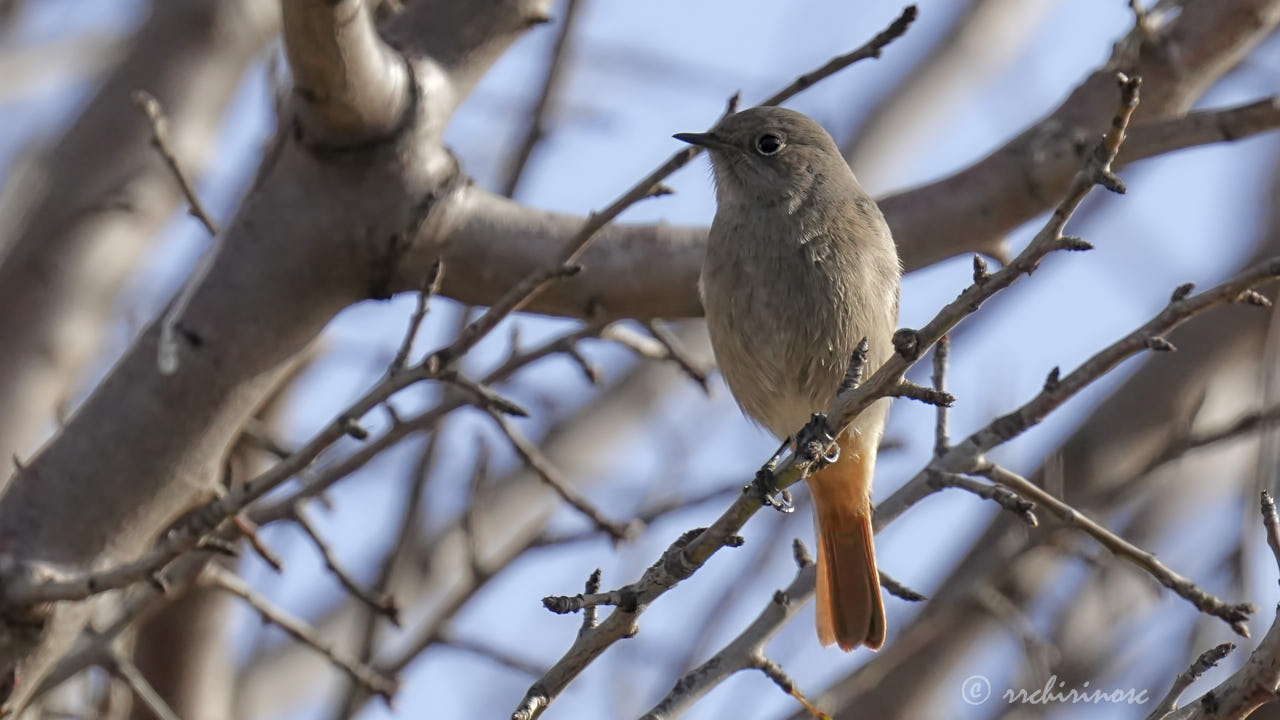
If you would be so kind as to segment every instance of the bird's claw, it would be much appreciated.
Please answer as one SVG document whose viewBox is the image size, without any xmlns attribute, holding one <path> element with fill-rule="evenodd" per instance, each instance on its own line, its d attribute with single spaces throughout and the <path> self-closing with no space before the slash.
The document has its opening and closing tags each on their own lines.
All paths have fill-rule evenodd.
<svg viewBox="0 0 1280 720">
<path fill-rule="evenodd" d="M 809 422 L 799 433 L 796 440 L 796 448 L 801 457 L 811 464 L 811 470 L 817 470 L 837 461 L 840 453 L 839 445 L 835 443 L 835 438 L 828 421 L 827 416 L 823 413 L 814 413 L 811 417 Z"/>
<path fill-rule="evenodd" d="M 794 511 L 795 507 L 792 501 L 790 494 L 787 490 L 778 490 L 776 483 L 776 477 L 774 473 L 775 462 L 772 460 L 756 473 L 752 485 L 755 492 L 760 499 L 762 504 L 783 513 L 790 513 Z"/>
</svg>

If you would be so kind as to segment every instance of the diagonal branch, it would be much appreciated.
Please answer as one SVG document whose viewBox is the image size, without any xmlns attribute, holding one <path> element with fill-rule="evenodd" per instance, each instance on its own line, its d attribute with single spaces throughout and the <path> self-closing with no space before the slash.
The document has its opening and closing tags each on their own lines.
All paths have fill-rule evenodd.
<svg viewBox="0 0 1280 720">
<path fill-rule="evenodd" d="M 493 408 L 486 405 L 484 408 L 510 442 L 527 466 L 535 472 L 567 503 L 590 520 L 597 529 L 605 531 L 618 543 L 633 536 L 632 526 L 608 519 L 604 514 L 574 488 L 531 441 L 524 437 L 504 415 Z"/>
<path fill-rule="evenodd" d="M 381 696 L 389 703 L 397 692 L 397 681 L 367 665 L 338 651 L 329 643 L 318 637 L 313 628 L 304 621 L 275 606 L 236 575 L 221 567 L 210 565 L 205 570 L 206 582 L 242 599 L 261 615 L 263 620 L 279 627 L 296 640 L 324 655 L 334 666 L 345 673 L 369 692 Z"/>
<path fill-rule="evenodd" d="M 1120 75 L 1121 97 L 1110 129 L 1085 160 L 1067 194 L 1045 226 L 1022 254 L 999 272 L 979 278 L 919 331 L 900 331 L 894 342 L 899 352 L 865 382 L 838 395 L 828 415 L 835 421 L 832 426 L 843 430 L 861 410 L 897 388 L 904 372 L 931 346 L 967 315 L 977 311 L 983 301 L 1036 268 L 1044 257 L 1057 250 L 1081 249 L 1085 242 L 1061 235 L 1068 219 L 1095 183 L 1118 191 L 1124 186 L 1111 171 L 1111 164 L 1123 141 L 1125 129 L 1136 105 L 1139 82 Z M 531 687 L 513 715 L 513 720 L 529 720 L 538 716 L 551 700 L 579 673 L 613 643 L 636 632 L 638 615 L 653 601 L 698 570 L 719 549 L 733 543 L 740 528 L 761 508 L 761 496 L 752 484 L 747 486 L 736 501 L 708 529 L 692 531 L 679 538 L 635 583 L 605 595 L 625 601 L 593 632 L 579 637 L 557 663 Z M 1247 288 L 1273 278 L 1280 270 L 1280 261 L 1263 265 L 1208 292 L 1172 303 L 1153 323 L 1176 324 L 1195 313 L 1234 300 Z M 823 453 L 796 452 L 779 464 L 773 474 L 778 489 L 783 489 L 802 478 Z M 968 440 L 935 461 L 936 469 L 948 469 L 943 463 L 960 455 Z M 1071 385 L 1077 393 L 1087 373 L 1074 373 L 1057 385 Z M 1142 343 L 1136 347 L 1124 346 L 1130 354 L 1148 346 L 1150 324 L 1142 329 Z M 1089 364 L 1089 372 L 1103 373 L 1115 364 L 1101 362 Z M 893 517 L 883 519 L 877 511 L 878 528 Z M 930 493 L 927 489 L 918 493 L 912 502 Z"/>
<path fill-rule="evenodd" d="M 737 636 L 699 666 L 682 675 L 669 692 L 652 708 L 642 716 L 642 720 L 668 720 L 681 716 L 712 689 L 737 672 L 758 668 L 765 659 L 764 648 L 789 620 L 809 601 L 815 590 L 816 575 L 815 568 L 806 551 L 802 553 L 803 545 L 799 540 L 795 540 L 799 568 L 796 577 L 785 589 L 776 591 L 770 601 L 756 618 Z"/>
<path fill-rule="evenodd" d="M 530 160 L 535 150 L 545 136 L 552 105 L 559 94 L 568 63 L 569 45 L 584 0 L 566 0 L 564 16 L 551 51 L 549 62 L 537 100 L 529 115 L 521 139 L 504 170 L 501 184 L 502 194 L 507 197 L 514 197 Z"/>
</svg>

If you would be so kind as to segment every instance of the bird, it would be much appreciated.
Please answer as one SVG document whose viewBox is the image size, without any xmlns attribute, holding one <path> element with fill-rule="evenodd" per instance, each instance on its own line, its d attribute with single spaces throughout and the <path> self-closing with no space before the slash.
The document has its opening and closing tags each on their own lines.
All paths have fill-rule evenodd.
<svg viewBox="0 0 1280 720">
<path fill-rule="evenodd" d="M 832 137 L 814 119 L 791 109 L 761 106 L 726 115 L 707 133 L 677 133 L 674 138 L 706 149 L 712 162 L 717 208 L 709 233 L 699 284 L 712 349 L 723 378 L 743 412 L 780 439 L 792 437 L 817 413 L 830 407 L 861 341 L 867 340 L 867 371 L 873 371 L 891 357 L 899 306 L 901 264 L 888 225 L 874 200 L 863 190 Z M 860 646 L 878 650 L 885 641 L 887 628 L 873 541 L 871 492 L 877 452 L 887 418 L 889 401 L 884 397 L 865 409 L 837 439 L 839 454 L 834 462 L 808 475 L 817 526 L 816 626 L 820 644 L 850 651 Z"/>
</svg>

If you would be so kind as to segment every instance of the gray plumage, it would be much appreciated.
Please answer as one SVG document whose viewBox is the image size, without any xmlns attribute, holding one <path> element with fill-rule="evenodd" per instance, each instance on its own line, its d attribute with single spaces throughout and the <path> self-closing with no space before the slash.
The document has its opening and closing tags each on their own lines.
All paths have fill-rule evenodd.
<svg viewBox="0 0 1280 720">
<path fill-rule="evenodd" d="M 891 337 L 897 322 L 900 264 L 891 235 L 879 209 L 859 185 L 832 138 L 820 125 L 801 113 L 778 107 L 757 107 L 728 116 L 702 139 L 714 163 L 718 208 L 710 231 L 700 290 L 717 361 L 729 387 L 745 412 L 781 438 L 800 430 L 812 413 L 826 408 L 832 401 L 859 340 L 867 336 L 870 346 L 868 375 L 892 354 Z M 862 416 L 856 428 L 880 433 L 888 403 L 880 403 Z M 757 147 L 767 135 L 782 143 L 777 151 L 766 155 Z"/>
<path fill-rule="evenodd" d="M 708 133 L 676 135 L 680 139 L 707 147 L 714 165 L 718 206 L 710 232 L 701 279 L 701 291 L 713 348 L 722 373 L 742 410 L 781 438 L 801 430 L 812 413 L 828 409 L 845 375 L 853 352 L 862 338 L 869 340 L 868 373 L 879 367 L 892 353 L 891 336 L 897 321 L 900 265 L 891 234 L 877 206 L 862 190 L 831 137 L 812 119 L 781 107 L 753 108 L 725 118 Z M 859 415 L 848 432 L 839 438 L 840 458 L 808 476 L 818 529 L 816 624 L 820 643 L 850 651 L 862 644 L 876 650 L 886 641 L 887 627 L 875 556 L 870 496 L 877 450 L 889 404 L 883 399 Z"/>
</svg>

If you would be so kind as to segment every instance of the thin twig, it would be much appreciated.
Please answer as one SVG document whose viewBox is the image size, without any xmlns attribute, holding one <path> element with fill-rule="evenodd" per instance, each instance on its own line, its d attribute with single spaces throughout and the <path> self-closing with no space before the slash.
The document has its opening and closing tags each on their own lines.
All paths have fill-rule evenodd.
<svg viewBox="0 0 1280 720">
<path fill-rule="evenodd" d="M 1278 517 L 1275 503 L 1269 492 L 1263 490 L 1261 494 L 1261 511 L 1267 542 L 1277 563 L 1278 568 L 1280 568 L 1280 517 Z"/>
<path fill-rule="evenodd" d="M 504 178 L 501 184 L 503 196 L 514 197 L 526 170 L 529 160 L 545 135 L 551 108 L 559 93 L 568 62 L 570 40 L 584 0 L 566 0 L 563 20 L 553 45 L 541 88 L 534 107 L 527 117 L 528 121 L 517 149 L 513 154 L 504 172 Z"/>
<path fill-rule="evenodd" d="M 488 479 L 491 453 L 483 434 L 476 437 L 476 458 L 468 485 L 468 501 L 463 511 L 460 523 L 460 528 L 464 536 L 468 565 L 474 579 L 489 576 L 493 571 L 481 560 L 476 522 L 476 517 L 479 511 L 479 498 L 481 489 Z"/>
<path fill-rule="evenodd" d="M 438 293 L 442 283 L 444 272 L 444 267 L 442 259 L 437 259 L 423 281 L 417 292 L 415 308 L 411 316 L 403 339 L 390 365 L 389 372 L 393 374 L 403 371 L 407 364 L 413 345 L 427 314 L 431 298 Z"/>
<path fill-rule="evenodd" d="M 919 385 L 906 380 L 900 380 L 889 394 L 895 397 L 900 397 L 914 400 L 941 408 L 948 408 L 955 403 L 955 397 L 946 392 Z"/>
<path fill-rule="evenodd" d="M 442 382 L 446 382 L 454 385 L 468 394 L 474 399 L 477 406 L 504 415 L 519 417 L 529 417 L 528 411 L 518 404 L 495 391 L 485 384 L 476 382 L 455 371 L 446 371 L 437 378 Z"/>
<path fill-rule="evenodd" d="M 1178 700 L 1188 687 L 1229 654 L 1237 648 L 1234 643 L 1227 642 L 1218 645 L 1204 652 L 1185 670 L 1176 677 L 1169 691 L 1150 713 L 1145 720 L 1162 720 L 1176 709 Z"/>
<path fill-rule="evenodd" d="M 590 591 L 572 596 L 548 596 L 543 598 L 542 603 L 547 610 L 557 614 L 571 614 L 586 610 L 591 610 L 600 606 L 616 606 L 634 612 L 636 605 L 636 598 L 635 594 L 624 589 L 600 592 L 596 591 Z"/>
<path fill-rule="evenodd" d="M 678 365 L 681 369 L 701 386 L 705 392 L 710 392 L 710 373 L 708 369 L 692 358 L 677 337 L 659 319 L 644 320 L 644 325 L 651 335 L 664 347 L 667 357 Z"/>
<path fill-rule="evenodd" d="M 246 539 L 250 546 L 261 559 L 277 573 L 284 573 L 283 563 L 278 554 L 271 549 L 260 536 L 258 526 L 243 513 L 238 513 L 231 520 Z"/>
<path fill-rule="evenodd" d="M 583 608 L 583 617 L 582 624 L 579 631 L 580 636 L 594 629 L 598 624 L 598 613 L 596 605 Z M 584 586 L 584 594 L 591 595 L 599 592 L 601 585 L 601 580 L 602 572 L 600 568 L 596 568 L 589 577 Z"/>
<path fill-rule="evenodd" d="M 120 652 L 113 652 L 111 656 L 110 665 L 111 672 L 123 681 L 131 689 L 134 694 L 158 720 L 182 720 L 177 714 L 165 701 L 147 680 L 137 666 Z"/>
<path fill-rule="evenodd" d="M 933 388 L 940 393 L 946 393 L 946 380 L 950 351 L 950 343 L 949 336 L 943 335 L 935 345 L 933 351 L 933 367 L 932 378 Z M 949 405 L 943 404 L 937 404 L 936 409 L 935 443 L 934 452 L 935 457 L 941 457 L 950 448 L 949 427 Z"/>
<path fill-rule="evenodd" d="M 599 529 L 607 533 L 618 543 L 630 538 L 638 528 L 608 519 L 603 513 L 577 491 L 541 451 L 535 444 L 530 441 L 502 414 L 491 407 L 484 407 L 487 412 L 511 443 L 528 467 L 532 470 L 567 503 L 589 519 Z"/>
<path fill-rule="evenodd" d="M 1013 514 L 1030 527 L 1038 527 L 1038 520 L 1034 512 L 1035 505 L 1012 491 L 999 485 L 984 482 L 965 476 L 951 473 L 933 472 L 929 482 L 937 488 L 958 488 L 969 492 L 981 498 L 993 501 Z"/>
<path fill-rule="evenodd" d="M 907 602 L 921 602 L 929 599 L 925 595 L 913 589 L 889 575 L 882 570 L 879 570 L 879 577 L 881 585 L 885 592 Z"/>
<path fill-rule="evenodd" d="M 821 711 L 809 701 L 799 689 L 797 684 L 785 673 L 779 665 L 762 654 L 758 654 L 752 657 L 752 667 L 759 670 L 784 692 L 798 700 L 806 711 L 817 720 L 830 720 L 830 716 Z"/>
<path fill-rule="evenodd" d="M 795 578 L 785 589 L 777 591 L 752 623 L 717 652 L 700 665 L 682 675 L 667 694 L 643 716 L 641 720 L 667 720 L 678 717 L 686 711 L 700 698 L 731 675 L 742 670 L 760 668 L 764 648 L 773 637 L 808 601 L 814 593 L 816 569 L 809 557 L 802 543 L 796 540 L 796 549 L 798 570 Z"/>
<path fill-rule="evenodd" d="M 385 617 L 396 627 L 400 627 L 399 608 L 393 597 L 381 591 L 365 589 L 342 567 L 332 549 L 320 534 L 312 521 L 306 508 L 299 503 L 295 512 L 295 520 L 322 556 L 326 566 L 350 595 L 377 613 Z"/>
<path fill-rule="evenodd" d="M 322 654 L 336 667 L 371 693 L 381 696 L 390 704 L 397 690 L 397 681 L 348 655 L 320 637 L 316 630 L 304 621 L 277 607 L 236 575 L 222 568 L 211 565 L 204 572 L 203 576 L 212 586 L 225 591 L 242 599 L 261 615 L 262 619 L 279 627 L 296 640 Z"/>
<path fill-rule="evenodd" d="M 132 96 L 133 103 L 146 115 L 150 123 L 152 135 L 151 143 L 160 155 L 188 203 L 190 214 L 202 224 L 212 237 L 220 233 L 217 223 L 206 210 L 191 182 L 182 168 L 170 144 L 168 130 L 168 120 L 159 101 L 151 94 L 144 90 L 135 90 Z"/>
<path fill-rule="evenodd" d="M 470 639 L 459 638 L 451 634 L 445 634 L 437 640 L 437 644 L 489 659 L 498 664 L 529 676 L 536 677 L 545 672 L 546 668 L 531 661 L 520 658 L 504 650 Z"/>
<path fill-rule="evenodd" d="M 731 484 L 714 488 L 691 496 L 676 496 L 655 502 L 635 515 L 630 525 L 643 528 L 668 515 L 674 513 L 733 495 L 741 490 L 741 481 L 736 481 Z M 599 528 L 593 527 L 578 531 L 552 535 L 548 534 L 540 537 L 532 543 L 530 547 L 542 547 L 562 545 L 594 539 L 604 534 Z"/>
<path fill-rule="evenodd" d="M 292 451 L 276 438 L 259 418 L 252 418 L 244 424 L 241 433 L 241 438 L 256 447 L 273 456 L 278 460 L 283 460 L 291 455 Z"/>
<path fill-rule="evenodd" d="M 918 8 L 914 5 L 908 5 L 893 23 L 862 46 L 849 53 L 833 58 L 819 68 L 800 76 L 790 84 L 760 103 L 766 106 L 781 104 L 795 95 L 857 62 L 867 59 L 880 57 L 884 48 L 903 35 L 918 16 Z"/>
<path fill-rule="evenodd" d="M 1225 603 L 1161 563 L 1153 554 L 1135 546 L 1024 478 L 988 460 L 978 459 L 970 473 L 981 475 L 1028 499 L 1050 512 L 1062 522 L 1085 532 L 1117 556 L 1140 568 L 1163 585 L 1190 602 L 1203 612 L 1222 619 L 1240 636 L 1249 637 L 1247 621 L 1256 608 L 1250 603 L 1231 604 Z"/>
</svg>

